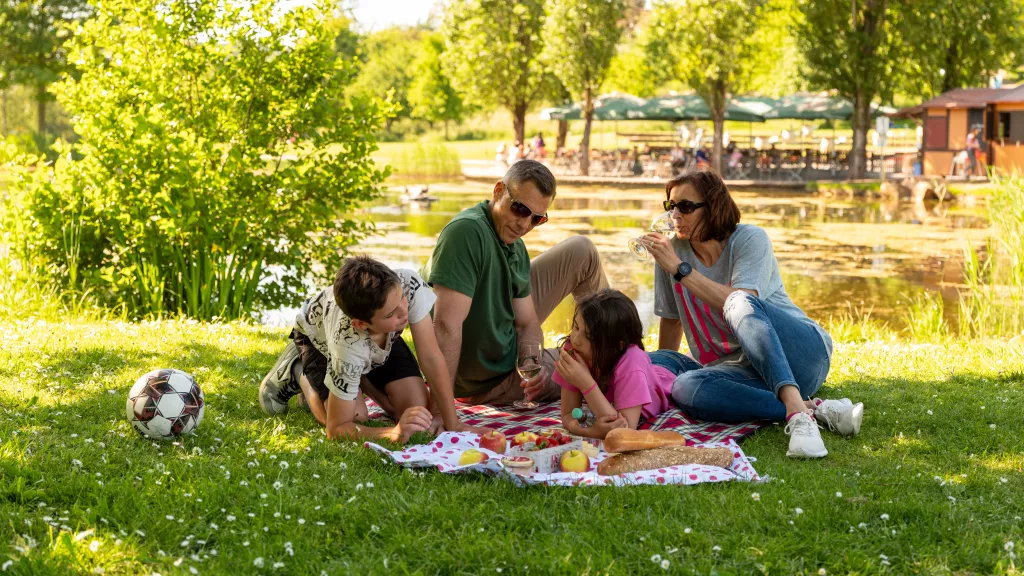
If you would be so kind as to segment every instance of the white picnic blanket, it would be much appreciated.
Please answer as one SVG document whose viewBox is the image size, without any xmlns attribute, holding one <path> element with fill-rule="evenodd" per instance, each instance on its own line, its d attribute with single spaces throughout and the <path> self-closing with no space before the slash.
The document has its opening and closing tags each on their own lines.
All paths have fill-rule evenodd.
<svg viewBox="0 0 1024 576">
<path fill-rule="evenodd" d="M 513 472 L 501 463 L 502 456 L 488 450 L 479 448 L 479 436 L 472 433 L 459 433 L 445 432 L 427 444 L 410 446 L 402 450 L 392 451 L 371 442 L 365 442 L 364 446 L 388 457 L 395 463 L 408 468 L 432 467 L 444 473 L 480 472 L 506 478 L 522 486 L 541 484 L 565 486 L 588 485 L 609 485 L 622 486 L 646 484 L 676 484 L 689 485 L 707 482 L 740 481 L 754 482 L 762 480 L 752 466 L 752 461 L 733 440 L 700 444 L 701 447 L 726 447 L 733 451 L 734 459 L 729 469 L 711 466 L 685 465 L 614 476 L 601 476 L 596 471 L 596 464 L 609 455 L 601 449 L 596 457 L 591 459 L 593 469 L 585 473 L 565 473 L 561 472 L 542 474 Z M 471 448 L 476 448 L 487 454 L 489 459 L 481 463 L 462 466 L 457 465 L 462 452 Z"/>
</svg>

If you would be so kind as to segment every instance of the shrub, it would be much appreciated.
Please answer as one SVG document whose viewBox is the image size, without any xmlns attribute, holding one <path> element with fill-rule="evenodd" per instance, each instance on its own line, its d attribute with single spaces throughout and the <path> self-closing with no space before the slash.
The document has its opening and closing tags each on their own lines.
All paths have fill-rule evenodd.
<svg viewBox="0 0 1024 576">
<path fill-rule="evenodd" d="M 371 226 L 345 217 L 362 202 L 378 197 L 387 172 L 376 169 L 369 156 L 376 148 L 374 137 L 391 105 L 368 98 L 343 99 L 344 88 L 356 75 L 355 63 L 336 56 L 323 22 L 326 6 L 281 12 L 273 0 L 242 2 L 163 2 L 156 0 L 105 0 L 69 44 L 69 57 L 81 75 L 56 84 L 53 91 L 73 119 L 80 140 L 73 146 L 57 143 L 58 160 L 21 181 L 32 219 L 33 248 L 54 267 L 64 288 L 92 290 L 105 304 L 122 307 L 132 316 L 183 314 L 202 319 L 243 317 L 257 308 L 293 303 L 306 291 L 304 281 L 328 282 L 346 250 Z"/>
</svg>

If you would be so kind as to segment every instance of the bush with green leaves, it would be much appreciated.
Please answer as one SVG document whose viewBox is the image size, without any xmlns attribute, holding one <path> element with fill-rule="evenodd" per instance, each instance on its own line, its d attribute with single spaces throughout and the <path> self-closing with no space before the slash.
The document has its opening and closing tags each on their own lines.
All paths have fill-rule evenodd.
<svg viewBox="0 0 1024 576">
<path fill-rule="evenodd" d="M 389 103 L 368 97 L 344 97 L 357 72 L 355 62 L 339 57 L 332 48 L 333 36 L 322 24 L 328 5 L 281 10 L 273 0 L 242 2 L 163 2 L 155 0 L 107 0 L 98 6 L 95 17 L 82 24 L 69 47 L 69 58 L 81 75 L 55 84 L 54 92 L 73 120 L 80 140 L 72 146 L 58 143 L 59 160 L 40 167 L 19 186 L 32 220 L 33 250 L 44 256 L 64 289 L 91 291 L 103 302 L 134 316 L 181 314 L 202 319 L 244 317 L 256 309 L 293 303 L 304 295 L 306 281 L 328 282 L 346 252 L 371 226 L 347 217 L 363 202 L 379 197 L 387 171 L 376 168 L 369 155 L 377 148 L 373 135 L 393 109 Z"/>
</svg>

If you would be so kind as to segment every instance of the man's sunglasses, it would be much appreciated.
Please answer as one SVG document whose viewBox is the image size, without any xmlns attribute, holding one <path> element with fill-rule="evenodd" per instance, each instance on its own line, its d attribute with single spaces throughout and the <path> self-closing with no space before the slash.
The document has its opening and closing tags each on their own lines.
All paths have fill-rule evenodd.
<svg viewBox="0 0 1024 576">
<path fill-rule="evenodd" d="M 547 222 L 548 218 L 547 214 L 535 214 L 528 206 L 514 198 L 507 183 L 504 187 L 511 200 L 511 210 L 514 215 L 519 218 L 523 218 L 532 217 L 532 226 L 538 226 Z"/>
<path fill-rule="evenodd" d="M 695 203 L 689 200 L 685 200 L 678 202 L 674 202 L 670 200 L 663 201 L 663 206 L 666 212 L 670 212 L 677 208 L 682 214 L 689 214 L 706 205 L 706 202 Z"/>
</svg>

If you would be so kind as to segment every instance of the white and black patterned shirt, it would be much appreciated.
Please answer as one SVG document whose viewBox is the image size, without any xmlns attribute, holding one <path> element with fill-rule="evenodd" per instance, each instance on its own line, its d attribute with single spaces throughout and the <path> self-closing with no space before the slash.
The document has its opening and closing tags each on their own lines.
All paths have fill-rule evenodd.
<svg viewBox="0 0 1024 576">
<path fill-rule="evenodd" d="M 388 336 L 383 350 L 371 338 L 368 331 L 353 328 L 351 319 L 343 313 L 335 301 L 332 286 L 321 291 L 304 302 L 296 318 L 296 329 L 306 335 L 314 345 L 328 360 L 324 383 L 331 392 L 343 400 L 353 400 L 357 397 L 361 377 L 386 362 L 390 354 L 393 340 L 401 337 L 401 332 L 392 332 Z M 408 302 L 409 324 L 414 324 L 424 319 L 433 307 L 436 296 L 417 273 L 409 269 L 395 269 L 400 278 L 402 291 Z"/>
</svg>

